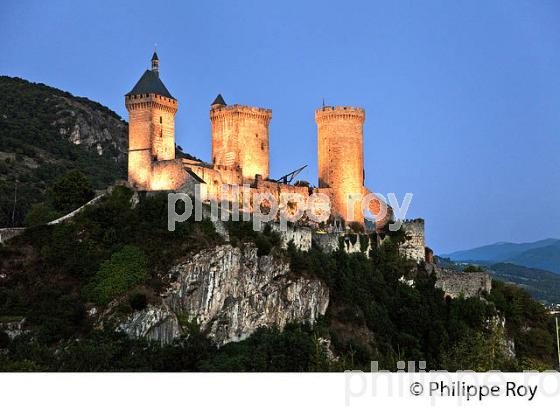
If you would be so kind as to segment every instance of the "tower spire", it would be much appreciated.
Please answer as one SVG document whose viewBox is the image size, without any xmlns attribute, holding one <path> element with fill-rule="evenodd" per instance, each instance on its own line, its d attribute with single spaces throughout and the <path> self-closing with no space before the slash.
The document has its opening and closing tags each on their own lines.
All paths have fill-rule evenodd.
<svg viewBox="0 0 560 410">
<path fill-rule="evenodd" d="M 159 58 L 156 51 L 154 51 L 151 61 L 151 71 L 154 72 L 159 78 Z"/>
</svg>

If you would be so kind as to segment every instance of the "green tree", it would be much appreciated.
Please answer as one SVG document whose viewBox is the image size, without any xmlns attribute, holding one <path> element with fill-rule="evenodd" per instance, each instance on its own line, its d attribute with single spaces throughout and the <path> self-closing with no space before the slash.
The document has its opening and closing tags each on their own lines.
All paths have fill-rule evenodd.
<svg viewBox="0 0 560 410">
<path fill-rule="evenodd" d="M 110 259 L 102 263 L 100 269 L 86 290 L 86 294 L 90 299 L 99 304 L 105 304 L 118 296 L 123 294 L 133 287 L 143 282 L 148 276 L 146 258 L 142 250 L 134 246 L 128 245 L 122 248 L 122 250 L 113 254 Z"/>
<path fill-rule="evenodd" d="M 484 268 L 478 265 L 470 264 L 466 266 L 463 271 L 467 273 L 482 272 L 486 271 L 485 270 Z"/>
<path fill-rule="evenodd" d="M 60 217 L 60 213 L 56 211 L 46 204 L 44 203 L 37 203 L 32 205 L 30 210 L 27 214 L 24 222 L 27 227 L 45 224 Z"/>
<path fill-rule="evenodd" d="M 55 209 L 64 212 L 69 212 L 74 210 L 91 200 L 95 195 L 91 182 L 82 172 L 75 170 L 58 179 L 52 188 L 52 201 Z"/>
</svg>

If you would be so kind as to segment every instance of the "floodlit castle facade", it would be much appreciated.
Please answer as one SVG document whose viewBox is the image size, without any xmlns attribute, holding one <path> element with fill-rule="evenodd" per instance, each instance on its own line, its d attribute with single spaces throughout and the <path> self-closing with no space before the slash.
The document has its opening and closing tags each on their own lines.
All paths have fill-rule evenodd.
<svg viewBox="0 0 560 410">
<path fill-rule="evenodd" d="M 272 118 L 272 110 L 238 105 L 227 105 L 220 94 L 210 106 L 210 117 L 212 133 L 212 162 L 205 162 L 175 157 L 174 117 L 178 109 L 178 101 L 166 88 L 159 76 L 159 58 L 154 52 L 151 69 L 147 70 L 129 93 L 125 97 L 125 104 L 129 114 L 129 144 L 128 177 L 129 183 L 138 190 L 152 191 L 165 190 L 180 190 L 187 184 L 198 184 L 206 199 L 239 201 L 237 190 L 223 187 L 248 185 L 250 194 L 261 193 L 270 193 L 279 201 L 282 193 L 296 193 L 307 197 L 315 193 L 325 194 L 330 200 L 332 217 L 347 221 L 365 222 L 363 208 L 368 210 L 375 216 L 385 214 L 384 219 L 378 218 L 377 227 L 383 225 L 390 217 L 390 208 L 372 194 L 364 185 L 363 127 L 365 112 L 362 108 L 348 107 L 322 107 L 315 111 L 318 134 L 318 187 L 313 187 L 301 182 L 291 184 L 286 180 L 270 180 L 269 125 Z"/>
</svg>

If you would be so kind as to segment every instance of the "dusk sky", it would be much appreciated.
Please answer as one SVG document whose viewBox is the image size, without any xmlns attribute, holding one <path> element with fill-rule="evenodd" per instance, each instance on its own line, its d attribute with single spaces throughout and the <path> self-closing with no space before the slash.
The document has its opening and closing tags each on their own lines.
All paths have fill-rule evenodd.
<svg viewBox="0 0 560 410">
<path fill-rule="evenodd" d="M 156 42 L 162 80 L 179 102 L 176 124 L 176 139 L 186 152 L 208 161 L 211 155 L 209 105 L 219 92 L 228 102 L 271 108 L 274 114 L 270 127 L 271 177 L 279 177 L 307 163 L 308 167 L 300 177 L 317 185 L 317 134 L 313 111 L 323 103 L 365 107 L 364 142 L 366 185 L 373 191 L 385 194 L 393 191 L 401 201 L 407 191 L 414 194 L 408 216 L 426 218 L 426 242 L 437 254 L 500 241 L 526 242 L 560 235 L 560 1 L 356 1 L 352 2 L 306 1 L 259 2 L 255 1 L 169 2 L 139 1 L 121 6 L 118 2 L 34 1 L 2 1 L 0 5 L 0 73 L 46 84 L 98 101 L 127 119 L 124 97 L 147 68 Z"/>
</svg>

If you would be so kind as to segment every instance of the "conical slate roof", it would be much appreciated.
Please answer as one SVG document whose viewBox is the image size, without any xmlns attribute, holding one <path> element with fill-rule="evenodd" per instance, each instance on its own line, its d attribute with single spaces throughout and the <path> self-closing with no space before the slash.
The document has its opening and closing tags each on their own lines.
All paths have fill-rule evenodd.
<svg viewBox="0 0 560 410">
<path fill-rule="evenodd" d="M 154 60 L 159 60 L 157 53 L 154 51 L 153 55 L 151 60 L 153 61 Z"/>
<path fill-rule="evenodd" d="M 218 95 L 212 103 L 211 105 L 221 105 L 225 106 L 227 105 L 221 94 L 218 94 Z"/>
<path fill-rule="evenodd" d="M 162 96 L 170 98 L 175 99 L 170 93 L 165 86 L 156 73 L 150 70 L 146 70 L 140 79 L 129 93 L 126 94 L 127 96 L 132 95 L 153 93 Z"/>
</svg>

